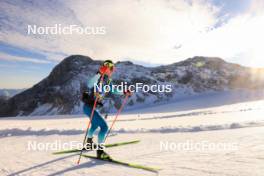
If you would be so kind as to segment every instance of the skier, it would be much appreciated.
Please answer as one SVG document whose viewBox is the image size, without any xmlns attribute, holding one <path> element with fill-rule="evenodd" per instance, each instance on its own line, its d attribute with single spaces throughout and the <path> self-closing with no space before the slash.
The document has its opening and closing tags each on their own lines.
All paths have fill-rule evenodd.
<svg viewBox="0 0 264 176">
<path fill-rule="evenodd" d="M 95 146 L 92 139 L 93 139 L 93 135 L 95 131 L 100 126 L 100 130 L 98 134 L 97 157 L 97 158 L 106 159 L 111 159 L 111 157 L 103 150 L 104 148 L 104 143 L 106 135 L 108 131 L 108 127 L 107 123 L 102 115 L 95 109 L 94 112 L 93 117 L 91 117 L 93 107 L 96 99 L 97 108 L 99 106 L 103 106 L 103 98 L 107 93 L 106 89 L 98 90 L 97 89 L 96 85 L 102 84 L 102 88 L 105 85 L 110 85 L 110 91 L 111 93 L 121 95 L 127 94 L 131 95 L 129 91 L 125 92 L 121 92 L 116 89 L 111 88 L 111 77 L 115 69 L 114 64 L 111 60 L 105 60 L 96 75 L 91 78 L 87 83 L 88 91 L 84 92 L 82 97 L 82 101 L 84 102 L 83 110 L 85 114 L 91 118 L 92 118 L 91 125 L 91 126 L 87 134 L 87 138 L 86 145 L 87 149 L 90 149 Z"/>
</svg>

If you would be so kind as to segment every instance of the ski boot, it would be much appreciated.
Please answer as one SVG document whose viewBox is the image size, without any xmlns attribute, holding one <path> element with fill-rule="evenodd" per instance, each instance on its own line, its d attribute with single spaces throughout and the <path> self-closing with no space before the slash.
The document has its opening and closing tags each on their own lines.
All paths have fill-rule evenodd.
<svg viewBox="0 0 264 176">
<path fill-rule="evenodd" d="M 83 149 L 84 150 L 93 150 L 96 146 L 97 145 L 93 142 L 93 138 L 87 138 L 85 145 Z"/>
<path fill-rule="evenodd" d="M 97 157 L 99 159 L 107 160 L 111 161 L 112 159 L 109 154 L 108 154 L 103 150 L 104 146 L 101 145 L 103 144 L 99 145 L 98 144 Z"/>
</svg>

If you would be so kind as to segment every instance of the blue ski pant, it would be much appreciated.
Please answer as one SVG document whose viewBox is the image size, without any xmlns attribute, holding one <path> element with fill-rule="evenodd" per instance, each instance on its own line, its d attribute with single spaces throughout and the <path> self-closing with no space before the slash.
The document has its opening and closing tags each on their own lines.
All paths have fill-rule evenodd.
<svg viewBox="0 0 264 176">
<path fill-rule="evenodd" d="M 107 123 L 100 113 L 95 109 L 92 120 L 90 128 L 87 135 L 88 138 L 92 138 L 94 133 L 99 126 L 100 128 L 100 130 L 98 134 L 98 143 L 104 143 L 106 135 L 108 131 L 108 127 Z M 91 118 L 92 109 L 93 108 L 88 105 L 84 105 L 83 108 L 84 113 Z"/>
</svg>

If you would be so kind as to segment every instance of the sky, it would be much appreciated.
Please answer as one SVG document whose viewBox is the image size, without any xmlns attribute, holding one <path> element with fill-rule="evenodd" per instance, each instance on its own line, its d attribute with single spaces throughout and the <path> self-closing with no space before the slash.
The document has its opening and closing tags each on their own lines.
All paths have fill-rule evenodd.
<svg viewBox="0 0 264 176">
<path fill-rule="evenodd" d="M 262 52 L 264 37 L 264 0 L 137 0 L 50 0 L 40 1 L 26 0 L 0 0 L 0 88 L 29 88 L 47 76 L 55 65 L 69 55 L 77 54 L 86 55 L 99 60 L 111 59 L 115 61 L 129 60 L 147 66 L 170 64 L 195 56 L 205 56 L 220 57 L 230 62 L 252 67 L 264 67 L 264 61 Z M 83 28 L 88 27 L 93 29 L 103 28 L 104 33 L 88 34 L 80 34 L 76 33 L 68 34 L 28 34 L 28 25 L 40 27 L 51 27 L 57 24 L 66 27 L 72 25 L 79 26 Z"/>
</svg>

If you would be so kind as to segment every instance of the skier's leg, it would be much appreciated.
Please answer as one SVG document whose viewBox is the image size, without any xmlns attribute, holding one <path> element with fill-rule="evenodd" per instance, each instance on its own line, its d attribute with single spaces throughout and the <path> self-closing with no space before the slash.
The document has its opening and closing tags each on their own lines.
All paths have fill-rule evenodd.
<svg viewBox="0 0 264 176">
<path fill-rule="evenodd" d="M 98 125 L 93 123 L 92 123 L 87 135 L 88 138 L 93 138 L 93 135 L 95 131 L 98 127 Z"/>
<path fill-rule="evenodd" d="M 88 132 L 87 136 L 88 140 L 90 137 L 90 139 L 92 138 L 95 131 L 98 127 L 98 124 L 97 117 L 94 117 L 93 118 L 93 119 L 91 123 L 91 126 Z M 91 118 L 90 115 L 91 117 L 92 108 L 87 105 L 84 105 L 83 110 L 86 115 L 90 118 Z M 97 111 L 95 109 L 94 114 L 94 116 L 95 116 L 95 115 Z"/>
<path fill-rule="evenodd" d="M 111 160 L 111 158 L 104 150 L 104 143 L 106 135 L 108 131 L 108 126 L 105 120 L 102 115 L 98 112 L 96 111 L 94 115 L 96 116 L 96 119 L 97 123 L 100 128 L 100 130 L 98 134 L 98 144 L 97 157 L 99 158 L 108 159 L 106 160 Z"/>
<path fill-rule="evenodd" d="M 95 112 L 96 117 L 97 117 L 96 119 L 97 123 L 100 128 L 100 130 L 98 134 L 98 144 L 100 144 L 104 143 L 106 135 L 108 131 L 108 127 L 107 123 L 104 118 L 99 112 Z"/>
</svg>

